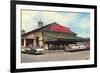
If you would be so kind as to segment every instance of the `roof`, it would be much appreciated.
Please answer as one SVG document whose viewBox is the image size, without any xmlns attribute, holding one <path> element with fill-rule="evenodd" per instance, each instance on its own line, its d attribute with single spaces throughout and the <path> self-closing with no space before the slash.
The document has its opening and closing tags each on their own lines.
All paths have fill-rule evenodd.
<svg viewBox="0 0 100 73">
<path fill-rule="evenodd" d="M 59 33 L 47 32 L 49 33 L 45 33 L 44 38 L 44 42 L 55 42 L 53 41 L 59 42 L 57 41 L 62 42 L 82 42 L 86 41 L 84 42 L 91 40 L 88 38 L 84 38 L 72 35 Z"/>
<path fill-rule="evenodd" d="M 45 41 L 59 41 L 57 40 L 62 41 L 73 40 L 71 39 L 76 40 L 81 39 L 81 37 L 79 37 L 71 35 L 63 34 L 59 33 L 55 33 L 49 32 L 51 33 L 47 32 L 49 33 L 45 33 L 45 38 L 44 36 Z"/>
<path fill-rule="evenodd" d="M 22 36 L 27 35 L 31 33 L 39 31 L 46 32 L 57 32 L 55 31 L 51 31 L 51 28 L 49 28 L 53 25 L 54 27 L 54 25 L 58 25 L 61 26 L 61 25 L 55 22 L 44 26 L 40 28 L 38 28 L 34 30 L 28 32 L 22 35 Z M 70 30 L 70 32 L 58 32 L 61 33 L 66 33 L 78 35 Z M 65 27 L 63 28 L 68 28 L 66 27 Z M 62 27 L 63 27 L 63 26 L 62 25 Z"/>
</svg>

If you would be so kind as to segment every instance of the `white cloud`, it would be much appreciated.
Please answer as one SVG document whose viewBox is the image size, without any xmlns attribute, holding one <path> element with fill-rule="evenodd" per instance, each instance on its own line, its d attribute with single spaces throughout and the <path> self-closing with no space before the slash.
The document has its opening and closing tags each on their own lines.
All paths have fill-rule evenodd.
<svg viewBox="0 0 100 73">
<path fill-rule="evenodd" d="M 84 32 L 79 34 L 76 36 L 87 38 L 85 37 L 90 37 L 89 33 L 86 33 Z"/>
<path fill-rule="evenodd" d="M 49 24 L 53 22 L 57 22 L 57 23 L 62 25 L 66 27 L 74 26 L 72 25 L 68 24 L 71 22 L 74 22 L 74 20 L 77 21 L 77 17 L 79 16 L 79 13 L 65 12 L 56 12 L 42 11 L 32 11 L 26 10 L 28 11 L 24 10 L 22 12 L 22 29 L 25 29 L 26 31 L 30 31 L 38 27 L 37 23 L 39 20 L 40 19 L 44 22 L 44 26 L 45 25 Z M 77 26 L 82 29 L 85 29 L 89 27 L 90 25 L 90 23 L 88 19 L 85 18 L 83 19 L 78 23 L 80 24 L 73 25 L 76 26 Z"/>
<path fill-rule="evenodd" d="M 63 13 L 58 12 L 60 13 L 56 12 L 43 12 L 42 17 L 43 15 L 45 19 L 49 22 L 56 22 L 60 24 L 65 26 L 69 26 L 69 24 L 68 23 L 73 20 L 73 19 L 77 17 L 77 14 L 75 13 L 66 13 L 68 12 L 64 13 L 67 15 L 62 15 Z"/>
<path fill-rule="evenodd" d="M 22 29 L 26 30 L 27 31 L 31 30 L 29 29 L 33 27 L 31 26 L 35 24 L 36 26 L 35 22 L 36 22 L 34 19 L 31 18 L 35 17 L 38 12 L 36 11 L 29 11 L 23 10 L 22 13 Z M 34 21 L 34 24 L 31 23 L 33 23 Z"/>
<path fill-rule="evenodd" d="M 82 19 L 79 23 L 79 28 L 84 29 L 86 29 L 90 27 L 90 20 L 87 18 Z"/>
</svg>

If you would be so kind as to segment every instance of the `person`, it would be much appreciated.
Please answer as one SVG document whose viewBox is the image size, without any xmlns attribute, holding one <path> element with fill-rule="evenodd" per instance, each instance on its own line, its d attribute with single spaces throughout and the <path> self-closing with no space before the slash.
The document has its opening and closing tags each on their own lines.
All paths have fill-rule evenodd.
<svg viewBox="0 0 100 73">
<path fill-rule="evenodd" d="M 29 44 L 30 49 L 34 48 L 33 47 L 33 45 L 31 44 Z"/>
</svg>

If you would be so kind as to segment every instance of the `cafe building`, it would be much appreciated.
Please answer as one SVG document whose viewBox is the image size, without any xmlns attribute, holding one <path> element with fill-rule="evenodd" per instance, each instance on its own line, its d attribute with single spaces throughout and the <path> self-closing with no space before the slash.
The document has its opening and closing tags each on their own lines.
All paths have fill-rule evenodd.
<svg viewBox="0 0 100 73">
<path fill-rule="evenodd" d="M 29 47 L 29 45 L 35 46 L 38 47 L 45 49 L 49 49 L 48 50 L 53 49 L 57 49 L 59 50 L 64 48 L 62 47 L 66 47 L 69 43 L 70 44 L 78 42 L 89 42 L 89 39 L 87 38 L 78 37 L 76 33 L 72 31 L 71 31 L 69 27 L 65 27 L 55 22 L 53 23 L 51 23 L 47 25 L 43 26 L 43 22 L 39 21 L 38 24 L 39 27 L 36 29 L 26 33 L 23 31 L 22 30 L 21 40 L 21 44 L 23 48 Z"/>
</svg>

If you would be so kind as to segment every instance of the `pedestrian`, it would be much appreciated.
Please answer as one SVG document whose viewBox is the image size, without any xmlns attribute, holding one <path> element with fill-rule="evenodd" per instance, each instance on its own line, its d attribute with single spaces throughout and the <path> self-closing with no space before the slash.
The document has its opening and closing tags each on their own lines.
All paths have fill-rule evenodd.
<svg viewBox="0 0 100 73">
<path fill-rule="evenodd" d="M 30 49 L 32 50 L 33 46 L 32 44 L 29 44 Z"/>
</svg>

